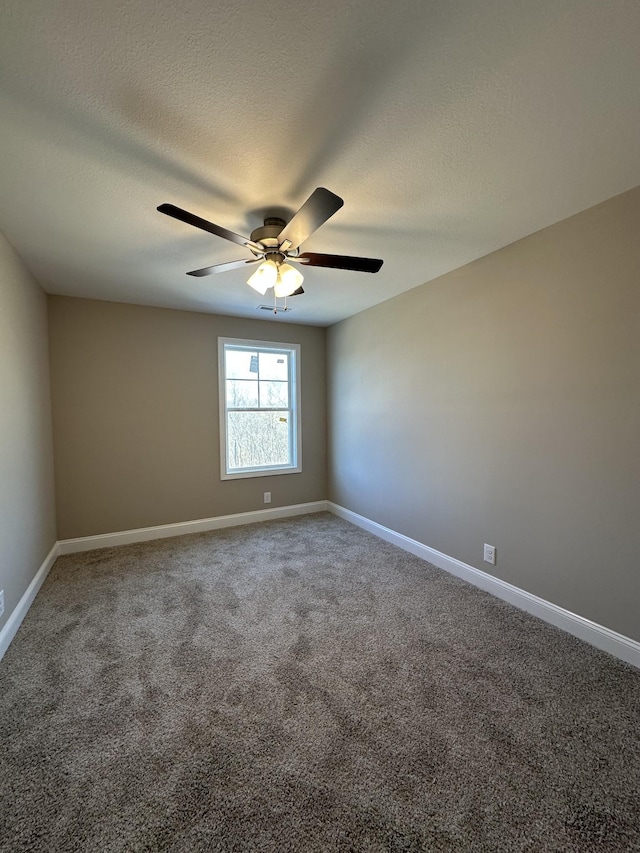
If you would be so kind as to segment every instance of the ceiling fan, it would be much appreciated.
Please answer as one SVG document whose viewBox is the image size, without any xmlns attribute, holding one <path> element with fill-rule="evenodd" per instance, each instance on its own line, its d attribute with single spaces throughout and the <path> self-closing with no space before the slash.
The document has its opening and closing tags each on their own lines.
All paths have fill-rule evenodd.
<svg viewBox="0 0 640 853">
<path fill-rule="evenodd" d="M 375 259 L 341 255 L 300 252 L 300 246 L 307 238 L 344 205 L 343 199 L 323 187 L 318 187 L 288 222 L 279 217 L 266 217 L 263 225 L 252 231 L 250 239 L 217 225 L 172 204 L 164 203 L 156 209 L 169 216 L 245 247 L 250 251 L 253 257 L 219 264 L 188 272 L 191 276 L 204 276 L 215 273 L 224 272 L 247 265 L 260 264 L 246 282 L 263 296 L 270 287 L 274 287 L 274 297 L 285 297 L 305 293 L 302 287 L 303 275 L 287 261 L 303 265 L 373 273 L 378 272 L 384 261 Z"/>
</svg>

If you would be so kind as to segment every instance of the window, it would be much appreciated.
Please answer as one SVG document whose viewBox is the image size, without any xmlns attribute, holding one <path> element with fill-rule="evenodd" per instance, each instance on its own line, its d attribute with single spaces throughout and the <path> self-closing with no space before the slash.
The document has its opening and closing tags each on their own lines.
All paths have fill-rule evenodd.
<svg viewBox="0 0 640 853">
<path fill-rule="evenodd" d="M 227 479 L 301 472 L 299 391 L 300 349 L 299 344 L 286 344 L 219 338 L 219 375 L 221 446 L 221 479 Z"/>
</svg>

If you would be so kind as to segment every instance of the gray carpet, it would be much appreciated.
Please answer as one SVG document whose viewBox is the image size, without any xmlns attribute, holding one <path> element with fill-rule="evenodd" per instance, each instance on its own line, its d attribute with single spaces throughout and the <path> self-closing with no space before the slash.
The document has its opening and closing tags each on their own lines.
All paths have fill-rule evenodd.
<svg viewBox="0 0 640 853">
<path fill-rule="evenodd" d="M 640 851 L 640 672 L 610 657 L 330 515 L 322 514 L 63 557 L 57 562 L 0 666 L 0 850 L 5 851 L 401 851 Z"/>
</svg>

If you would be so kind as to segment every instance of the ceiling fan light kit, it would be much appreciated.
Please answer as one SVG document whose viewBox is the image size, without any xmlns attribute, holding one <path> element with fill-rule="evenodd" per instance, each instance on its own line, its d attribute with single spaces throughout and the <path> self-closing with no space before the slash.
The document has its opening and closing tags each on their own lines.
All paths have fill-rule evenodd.
<svg viewBox="0 0 640 853">
<path fill-rule="evenodd" d="M 162 204 L 156 210 L 183 222 L 243 246 L 251 252 L 254 257 L 215 265 L 192 271 L 187 274 L 199 277 L 238 268 L 247 264 L 261 263 L 246 283 L 262 295 L 273 286 L 275 299 L 305 293 L 302 287 L 303 275 L 289 261 L 303 265 L 375 273 L 382 267 L 383 260 L 350 256 L 309 253 L 300 254 L 300 245 L 344 204 L 341 198 L 323 187 L 315 190 L 289 222 L 277 217 L 266 217 L 263 225 L 253 231 L 250 239 L 201 218 L 172 204 Z"/>
</svg>

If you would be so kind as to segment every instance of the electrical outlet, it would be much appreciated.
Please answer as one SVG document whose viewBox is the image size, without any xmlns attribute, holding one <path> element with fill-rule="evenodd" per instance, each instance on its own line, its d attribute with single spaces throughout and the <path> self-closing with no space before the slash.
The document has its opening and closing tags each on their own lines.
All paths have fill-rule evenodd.
<svg viewBox="0 0 640 853">
<path fill-rule="evenodd" d="M 4 611 L 4 590 L 0 590 L 0 615 L 1 617 Z"/>
<path fill-rule="evenodd" d="M 484 561 L 495 566 L 496 562 L 496 547 L 485 543 L 484 546 Z"/>
<path fill-rule="evenodd" d="M 264 504 L 268 504 L 271 503 L 271 493 L 270 491 L 266 491 L 265 493 L 264 491 Z"/>
</svg>

